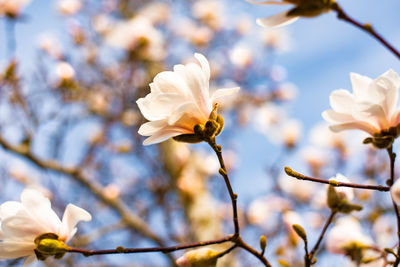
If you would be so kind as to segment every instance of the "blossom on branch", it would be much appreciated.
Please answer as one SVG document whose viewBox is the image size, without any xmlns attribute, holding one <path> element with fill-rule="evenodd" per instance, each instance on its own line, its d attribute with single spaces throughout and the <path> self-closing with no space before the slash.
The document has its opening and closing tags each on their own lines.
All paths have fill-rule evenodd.
<svg viewBox="0 0 400 267">
<path fill-rule="evenodd" d="M 225 97 L 235 94 L 239 89 L 239 87 L 217 90 L 210 95 L 209 87 L 210 71 L 209 63 L 203 55 L 197 53 L 193 56 L 199 61 L 200 65 L 193 63 L 183 65 L 179 64 L 174 66 L 174 71 L 165 71 L 157 74 L 150 86 L 151 92 L 145 97 L 137 100 L 138 106 L 143 115 L 149 122 L 143 124 L 139 130 L 139 134 L 150 137 L 145 140 L 143 144 L 148 145 L 158 143 L 164 141 L 169 138 L 187 134 L 194 134 L 194 127 L 197 125 L 205 125 L 212 115 L 215 105 Z"/>
<path fill-rule="evenodd" d="M 400 86 L 400 76 L 392 70 L 389 70 L 374 80 L 368 77 L 353 73 L 350 74 L 353 89 L 353 93 L 343 89 L 333 91 L 330 96 L 330 104 L 333 110 L 327 110 L 322 113 L 322 117 L 331 124 L 330 129 L 335 132 L 351 129 L 357 129 L 365 131 L 375 138 L 380 138 L 379 141 L 383 143 L 385 137 L 390 136 L 395 139 L 398 135 L 396 127 L 400 124 L 400 110 L 397 105 L 398 95 L 398 90 Z"/>
<path fill-rule="evenodd" d="M 343 217 L 338 220 L 335 226 L 331 229 L 327 235 L 326 242 L 326 246 L 328 251 L 335 254 L 345 254 L 354 257 L 361 254 L 363 249 L 367 248 L 373 244 L 372 239 L 368 236 L 362 233 L 360 224 L 358 220 L 352 217 Z"/>
<path fill-rule="evenodd" d="M 264 27 L 278 27 L 290 24 L 297 20 L 300 17 L 315 17 L 323 13 L 328 12 L 332 9 L 333 0 L 293 0 L 271 1 L 265 1 L 245 0 L 251 4 L 262 5 L 285 5 L 292 4 L 296 6 L 288 11 L 285 11 L 269 17 L 257 19 L 257 24 Z"/>
<path fill-rule="evenodd" d="M 0 205 L 0 259 L 10 259 L 22 257 L 27 257 L 24 265 L 32 264 L 37 258 L 44 260 L 46 256 L 40 258 L 40 252 L 37 251 L 37 240 L 45 234 L 50 236 L 57 237 L 57 241 L 67 242 L 73 237 L 77 230 L 76 226 L 79 221 L 91 221 L 91 215 L 86 211 L 72 204 L 67 205 L 63 217 L 61 221 L 55 212 L 52 210 L 50 201 L 39 191 L 32 189 L 25 189 L 21 195 L 21 202 L 13 201 L 8 201 Z"/>
<path fill-rule="evenodd" d="M 0 16 L 2 16 L 4 15 L 9 17 L 12 18 L 18 17 L 20 14 L 22 9 L 32 1 L 30 0 L 0 0 Z"/>
</svg>

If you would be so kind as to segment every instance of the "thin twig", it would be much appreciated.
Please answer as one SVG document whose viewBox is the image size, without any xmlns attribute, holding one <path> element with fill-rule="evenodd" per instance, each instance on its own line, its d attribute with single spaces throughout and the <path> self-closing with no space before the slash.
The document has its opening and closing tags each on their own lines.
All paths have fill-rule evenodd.
<svg viewBox="0 0 400 267">
<path fill-rule="evenodd" d="M 396 267 L 398 266 L 400 262 L 400 258 L 398 256 L 400 253 L 400 216 L 398 207 L 392 197 L 392 201 L 395 212 L 396 217 L 397 221 L 397 233 L 399 242 L 398 245 L 397 252 L 397 256 L 393 266 Z M 390 162 L 390 174 L 389 185 L 393 187 L 395 174 L 394 171 L 394 167 L 396 155 L 397 154 L 393 153 L 393 149 L 391 145 L 387 150 L 389 156 Z"/>
<path fill-rule="evenodd" d="M 327 230 L 329 226 L 332 222 L 334 217 L 337 212 L 335 211 L 331 211 L 331 213 L 325 224 L 319 237 L 316 243 L 313 248 L 309 254 L 309 260 L 308 264 L 306 261 L 306 267 L 312 266 L 311 265 L 313 258 L 317 251 L 320 245 Z"/>
<path fill-rule="evenodd" d="M 319 183 L 328 184 L 332 186 L 339 187 L 348 187 L 360 189 L 364 189 L 382 191 L 389 191 L 390 189 L 389 187 L 380 185 L 364 185 L 360 184 L 348 183 L 336 181 L 334 179 L 330 180 L 326 180 L 318 178 L 307 176 L 304 175 L 294 171 L 289 167 L 285 167 L 285 170 L 286 174 L 297 179 L 302 180 L 310 181 Z"/>
<path fill-rule="evenodd" d="M 397 50 L 387 41 L 379 34 L 376 32 L 370 24 L 363 24 L 355 20 L 349 16 L 345 12 L 336 2 L 332 6 L 332 10 L 334 10 L 337 14 L 338 18 L 347 22 L 364 31 L 370 34 L 371 35 L 378 41 L 387 48 L 399 59 L 400 59 L 400 52 Z"/>
<path fill-rule="evenodd" d="M 118 247 L 115 249 L 93 250 L 89 250 L 76 248 L 72 248 L 68 249 L 68 252 L 73 253 L 78 253 L 82 254 L 86 256 L 100 255 L 111 254 L 126 254 L 143 253 L 160 252 L 165 253 L 169 253 L 175 251 L 186 249 L 211 245 L 225 243 L 233 240 L 234 236 L 230 235 L 220 239 L 212 240 L 208 241 L 191 243 L 187 244 L 173 246 L 165 247 L 138 248 L 130 248 Z M 232 247 L 227 251 L 229 252 L 233 249 Z"/>
</svg>

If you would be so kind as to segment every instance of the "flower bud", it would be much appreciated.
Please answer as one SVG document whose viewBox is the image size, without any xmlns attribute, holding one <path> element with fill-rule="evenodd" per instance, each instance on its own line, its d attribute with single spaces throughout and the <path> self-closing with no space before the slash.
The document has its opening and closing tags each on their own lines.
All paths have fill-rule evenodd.
<svg viewBox="0 0 400 267">
<path fill-rule="evenodd" d="M 181 267 L 215 267 L 217 263 L 219 253 L 211 249 L 207 248 L 201 248 L 199 249 L 193 250 L 186 253 L 176 261 L 176 264 Z"/>
</svg>

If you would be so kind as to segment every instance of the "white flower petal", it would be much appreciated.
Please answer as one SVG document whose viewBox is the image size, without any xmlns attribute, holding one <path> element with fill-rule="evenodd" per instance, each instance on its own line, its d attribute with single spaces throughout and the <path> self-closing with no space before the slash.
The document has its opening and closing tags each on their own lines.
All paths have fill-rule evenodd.
<svg viewBox="0 0 400 267">
<path fill-rule="evenodd" d="M 7 217 L 14 216 L 19 210 L 23 209 L 23 205 L 19 202 L 13 201 L 8 201 L 0 205 L 0 221 Z"/>
<path fill-rule="evenodd" d="M 34 254 L 34 250 L 36 246 L 33 242 L 10 241 L 2 241 L 4 242 L 0 242 L 0 259 L 9 259 L 22 257 L 27 256 Z"/>
<path fill-rule="evenodd" d="M 141 125 L 138 131 L 139 134 L 143 136 L 149 136 L 155 133 L 165 127 L 168 126 L 167 120 L 159 120 L 155 121 L 152 121 L 145 123 Z"/>
<path fill-rule="evenodd" d="M 45 228 L 47 232 L 56 233 L 61 222 L 57 215 L 51 208 L 51 204 L 48 198 L 44 197 L 41 192 L 33 189 L 25 189 L 21 195 L 21 203 L 26 209 L 35 221 L 36 221 Z"/>
<path fill-rule="evenodd" d="M 183 134 L 188 133 L 183 130 L 183 129 L 175 127 L 173 128 L 166 128 L 154 134 L 148 138 L 143 142 L 143 145 L 150 145 L 162 142 L 172 137 Z"/>
<path fill-rule="evenodd" d="M 373 81 L 371 78 L 355 73 L 350 73 L 350 77 L 354 94 L 355 98 L 362 100 L 360 101 L 365 101 L 369 100 L 368 90 L 369 84 Z"/>
<path fill-rule="evenodd" d="M 240 89 L 240 87 L 236 87 L 232 88 L 225 88 L 219 89 L 214 92 L 212 96 L 212 101 L 213 103 L 217 102 L 222 99 L 226 97 L 228 97 L 237 93 Z"/>
<path fill-rule="evenodd" d="M 287 15 L 288 11 L 285 11 L 269 17 L 264 18 L 260 18 L 256 20 L 257 24 L 264 27 L 279 27 L 287 25 L 292 23 L 296 21 L 299 17 L 295 16 L 289 16 Z"/>
<path fill-rule="evenodd" d="M 62 220 L 60 235 L 60 239 L 65 241 L 66 243 L 71 238 L 76 231 L 75 227 L 79 221 L 90 221 L 92 218 L 90 214 L 85 210 L 72 204 L 68 204 L 65 210 Z"/>
<path fill-rule="evenodd" d="M 342 113 L 347 113 L 351 114 L 353 104 L 355 103 L 353 95 L 348 91 L 343 89 L 339 89 L 341 90 L 336 90 L 331 93 L 330 98 L 330 104 L 333 109 L 337 112 Z"/>
<path fill-rule="evenodd" d="M 208 81 L 209 81 L 210 77 L 210 67 L 208 62 L 204 55 L 203 55 L 199 53 L 195 53 L 194 55 L 195 57 L 199 62 L 203 71 L 205 80 Z"/>
<path fill-rule="evenodd" d="M 31 217 L 31 215 L 25 210 L 19 212 L 16 216 L 12 216 L 5 219 L 1 221 L 2 234 L 5 238 L 3 239 L 9 239 L 34 240 L 38 236 L 44 233 L 50 232 L 47 227 L 39 223 Z"/>
</svg>

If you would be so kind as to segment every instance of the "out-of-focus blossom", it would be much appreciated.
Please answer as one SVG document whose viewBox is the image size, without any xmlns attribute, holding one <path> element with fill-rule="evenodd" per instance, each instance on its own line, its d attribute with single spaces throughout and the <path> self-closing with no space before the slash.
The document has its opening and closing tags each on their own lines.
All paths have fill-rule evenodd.
<svg viewBox="0 0 400 267">
<path fill-rule="evenodd" d="M 77 230 L 76 226 L 79 221 L 91 221 L 91 215 L 86 211 L 72 204 L 67 205 L 62 221 L 58 217 L 56 213 L 52 210 L 50 201 L 38 191 L 33 189 L 25 189 L 21 195 L 21 202 L 11 201 L 3 203 L 0 207 L 0 259 L 9 259 L 22 257 L 26 257 L 25 264 L 31 264 L 36 260 L 35 249 L 36 248 L 35 239 L 46 233 L 52 233 L 57 235 L 59 240 L 63 242 L 67 242 L 73 237 Z"/>
<path fill-rule="evenodd" d="M 225 97 L 235 94 L 239 89 L 238 87 L 226 89 L 219 89 L 210 95 L 209 88 L 210 68 L 207 60 L 202 54 L 194 54 L 200 65 L 193 63 L 183 65 L 174 65 L 174 72 L 166 71 L 157 74 L 153 81 L 150 85 L 151 91 L 145 98 L 140 98 L 137 103 L 144 117 L 150 121 L 142 125 L 139 130 L 139 134 L 150 137 L 144 141 L 144 145 L 148 145 L 158 143 L 175 136 L 185 134 L 193 134 L 195 125 L 200 124 L 204 125 L 207 121 L 213 109 L 215 103 L 217 103 Z"/>
<path fill-rule="evenodd" d="M 394 229 L 395 225 L 394 218 L 391 216 L 387 214 L 388 215 L 382 215 L 380 216 L 374 221 L 373 226 L 373 231 L 374 235 L 376 238 L 377 245 L 382 248 L 389 247 L 396 242 L 396 230 Z"/>
<path fill-rule="evenodd" d="M 286 229 L 288 232 L 290 241 L 295 245 L 297 244 L 300 238 L 295 231 L 292 226 L 295 224 L 302 225 L 304 225 L 301 217 L 297 212 L 293 211 L 287 211 L 283 214 L 282 219 Z"/>
<path fill-rule="evenodd" d="M 318 169 L 322 167 L 328 163 L 329 162 L 329 158 L 327 153 L 323 150 L 313 146 L 309 146 L 301 150 L 301 155 L 305 162 L 313 169 Z"/>
<path fill-rule="evenodd" d="M 224 15 L 223 17 L 224 11 L 223 5 L 220 1 L 214 0 L 199 0 L 194 3 L 192 7 L 192 12 L 194 17 L 200 20 L 211 28 L 215 30 L 219 30 L 223 28 L 224 22 Z"/>
<path fill-rule="evenodd" d="M 105 14 L 99 14 L 95 16 L 94 16 L 92 20 L 91 21 L 93 28 L 97 33 L 101 35 L 105 34 L 110 30 L 111 30 L 113 25 L 111 20 L 109 16 Z"/>
<path fill-rule="evenodd" d="M 211 41 L 214 36 L 214 31 L 213 31 L 209 28 L 205 26 L 199 26 L 195 24 L 192 20 L 188 19 L 180 19 L 175 22 L 175 27 L 173 27 L 173 31 L 178 35 L 184 38 L 188 41 L 197 46 L 202 46 L 206 45 Z"/>
<path fill-rule="evenodd" d="M 372 239 L 368 236 L 362 233 L 360 224 L 358 220 L 352 217 L 343 217 L 338 220 L 334 226 L 327 235 L 326 240 L 326 246 L 328 251 L 335 254 L 349 254 L 349 251 L 355 249 L 360 249 L 365 248 L 372 245 L 373 243 Z"/>
<path fill-rule="evenodd" d="M 281 137 L 281 141 L 287 148 L 291 148 L 295 147 L 301 135 L 302 131 L 302 125 L 300 121 L 294 119 L 290 119 L 290 120 L 285 121 L 280 128 Z"/>
<path fill-rule="evenodd" d="M 142 59 L 153 60 L 162 60 L 165 56 L 164 42 L 163 37 L 160 31 L 156 29 L 148 18 L 141 16 L 137 16 L 125 22 L 119 22 L 106 34 L 105 39 L 108 44 L 115 47 L 125 49 L 128 51 L 133 52 Z"/>
<path fill-rule="evenodd" d="M 345 199 L 349 201 L 353 200 L 354 198 L 354 189 L 349 187 L 335 187 L 335 189 L 336 193 L 340 195 Z M 328 180 L 332 182 L 334 181 L 346 183 L 350 183 L 350 182 L 347 177 L 339 173 L 334 177 L 333 177 Z"/>
<path fill-rule="evenodd" d="M 278 125 L 282 116 L 284 112 L 281 108 L 273 104 L 269 103 L 264 105 L 257 109 L 253 117 L 253 122 L 257 130 L 267 135 L 270 131 L 271 127 Z"/>
<path fill-rule="evenodd" d="M 4 16 L 3 15 L 11 17 L 15 17 L 19 16 L 23 8 L 31 2 L 31 0 L 0 0 L 0 16 Z"/>
<path fill-rule="evenodd" d="M 137 110 L 132 109 L 128 109 L 123 112 L 121 116 L 121 121 L 124 125 L 129 127 L 135 125 L 139 120 L 140 115 L 139 114 Z"/>
<path fill-rule="evenodd" d="M 293 0 L 271 1 L 264 1 L 246 0 L 247 2 L 258 5 L 285 5 L 292 4 L 296 6 L 291 9 L 266 18 L 257 19 L 257 24 L 264 27 L 277 27 L 286 25 L 294 22 L 300 17 L 314 17 L 331 10 L 331 2 L 334 1 L 326 0 Z"/>
<path fill-rule="evenodd" d="M 253 60 L 253 53 L 251 49 L 245 45 L 241 44 L 240 44 L 238 45 L 237 45 L 230 51 L 229 56 L 230 59 L 233 64 L 239 68 L 244 68 L 248 67 L 252 64 Z"/>
<path fill-rule="evenodd" d="M 298 90 L 297 86 L 294 84 L 289 82 L 286 82 L 279 84 L 277 89 L 273 91 L 273 97 L 280 101 L 290 101 L 295 99 L 293 98 L 296 98 Z"/>
<path fill-rule="evenodd" d="M 336 133 L 329 130 L 329 125 L 326 123 L 319 123 L 312 128 L 310 134 L 310 142 L 318 146 L 323 147 L 341 149 L 345 149 L 345 133 Z"/>
<path fill-rule="evenodd" d="M 248 208 L 247 215 L 248 221 L 253 224 L 256 224 L 262 226 L 266 224 L 271 224 L 272 222 L 271 220 L 273 216 L 278 214 L 278 213 L 283 211 L 289 209 L 290 203 L 287 199 L 280 197 L 271 195 L 273 196 L 267 196 L 258 198 L 251 202 Z"/>
<path fill-rule="evenodd" d="M 218 257 L 217 257 L 219 253 L 209 248 L 199 248 L 201 249 L 196 249 L 185 253 L 184 255 L 177 259 L 176 264 L 180 267 L 215 267 L 217 263 Z"/>
<path fill-rule="evenodd" d="M 57 77 L 61 80 L 70 80 L 74 79 L 75 75 L 75 71 L 73 67 L 68 63 L 64 61 L 61 61 L 57 63 L 56 68 L 56 73 Z"/>
<path fill-rule="evenodd" d="M 51 35 L 46 34 L 42 34 L 39 38 L 38 42 L 39 48 L 49 55 L 51 57 L 58 60 L 62 58 L 63 56 L 61 45 L 58 39 Z"/>
<path fill-rule="evenodd" d="M 278 179 L 278 184 L 282 191 L 296 198 L 300 201 L 304 202 L 310 199 L 313 195 L 315 184 L 299 180 L 295 178 L 291 177 L 290 177 L 284 172 L 282 172 Z"/>
<path fill-rule="evenodd" d="M 140 15 L 145 17 L 149 19 L 153 24 L 157 24 L 166 22 L 168 19 L 170 15 L 170 8 L 168 4 L 167 3 L 157 2 L 153 2 L 149 4 L 148 4 L 139 10 L 138 12 Z"/>
<path fill-rule="evenodd" d="M 250 31 L 252 27 L 252 23 L 253 21 L 251 17 L 249 16 L 242 16 L 238 18 L 236 23 L 236 27 L 235 27 L 238 34 L 242 35 L 246 35 Z"/>
<path fill-rule="evenodd" d="M 81 0 L 59 0 L 57 4 L 57 8 L 59 12 L 63 15 L 73 15 L 79 12 L 82 7 L 82 3 Z"/>
<path fill-rule="evenodd" d="M 396 203 L 398 205 L 400 205 L 400 180 L 399 177 L 391 187 L 390 191 L 392 198 Z"/>
<path fill-rule="evenodd" d="M 327 110 L 322 113 L 323 118 L 331 124 L 330 129 L 334 131 L 339 131 L 351 129 L 359 129 L 364 131 L 373 136 L 379 133 L 383 130 L 387 130 L 392 127 L 396 127 L 400 122 L 400 110 L 397 106 L 398 92 L 400 85 L 400 78 L 398 74 L 392 70 L 389 70 L 373 81 L 368 77 L 353 73 L 350 74 L 353 90 L 353 94 L 346 90 L 342 89 L 333 91 L 330 96 L 330 104 L 333 110 Z"/>
<path fill-rule="evenodd" d="M 292 41 L 289 37 L 289 35 L 285 29 L 281 29 L 269 28 L 267 29 L 263 28 L 260 32 L 259 37 L 262 43 L 268 48 L 273 49 L 279 52 L 285 52 L 289 50 L 290 50 Z"/>
</svg>

